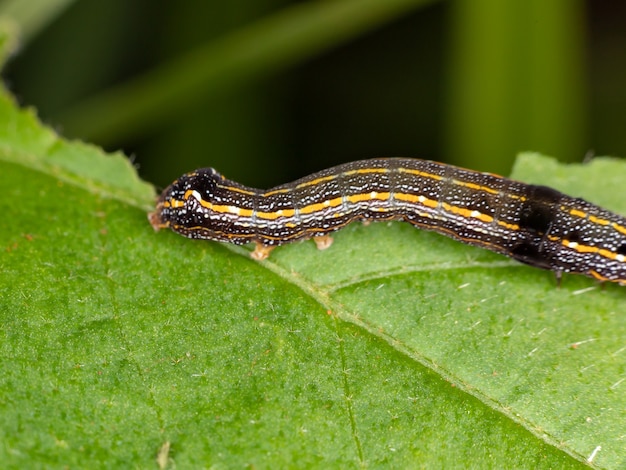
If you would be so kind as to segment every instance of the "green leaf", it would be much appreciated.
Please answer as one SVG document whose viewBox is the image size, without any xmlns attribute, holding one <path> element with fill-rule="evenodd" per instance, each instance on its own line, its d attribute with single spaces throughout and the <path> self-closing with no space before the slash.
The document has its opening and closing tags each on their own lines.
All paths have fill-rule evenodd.
<svg viewBox="0 0 626 470">
<path fill-rule="evenodd" d="M 245 248 L 185 239 L 169 231 L 154 233 L 145 214 L 155 194 L 121 155 L 108 155 L 89 145 L 67 142 L 39 124 L 31 112 L 18 110 L 10 98 L 3 94 L 0 100 L 0 248 L 0 355 L 0 459 L 6 467 L 260 467 L 455 467 L 576 468 L 593 454 L 593 465 L 603 468 L 623 468 L 626 356 L 623 288 L 569 275 L 558 289 L 553 275 L 400 223 L 353 225 L 337 234 L 332 248 L 319 253 L 309 241 L 277 249 L 266 262 L 251 261 Z M 526 180 L 547 182 L 626 214 L 622 185 L 626 172 L 622 162 L 603 158 L 582 166 L 561 166 L 544 157 L 528 155 L 520 159 L 515 175 Z"/>
</svg>

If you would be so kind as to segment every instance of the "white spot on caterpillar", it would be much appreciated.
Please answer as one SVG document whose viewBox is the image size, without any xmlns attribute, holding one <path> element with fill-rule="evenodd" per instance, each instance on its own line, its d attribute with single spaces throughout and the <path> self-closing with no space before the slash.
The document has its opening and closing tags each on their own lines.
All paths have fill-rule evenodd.
<svg viewBox="0 0 626 470">
<path fill-rule="evenodd" d="M 191 192 L 191 196 L 197 200 L 198 201 L 202 201 L 202 197 L 198 191 L 194 190 Z"/>
<path fill-rule="evenodd" d="M 373 190 L 370 194 L 370 199 L 376 199 L 378 195 L 378 193 L 374 191 Z"/>
</svg>

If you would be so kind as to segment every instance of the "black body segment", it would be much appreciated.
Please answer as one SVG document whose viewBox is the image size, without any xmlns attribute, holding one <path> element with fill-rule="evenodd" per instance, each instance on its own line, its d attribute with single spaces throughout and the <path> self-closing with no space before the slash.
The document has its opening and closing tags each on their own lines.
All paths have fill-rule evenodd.
<svg viewBox="0 0 626 470">
<path fill-rule="evenodd" d="M 563 272 L 581 273 L 601 280 L 626 284 L 626 219 L 583 200 L 568 196 L 548 187 L 526 184 L 491 174 L 477 172 L 435 162 L 415 159 L 371 159 L 343 164 L 265 191 L 246 187 L 227 179 L 211 168 L 200 169 L 182 176 L 163 191 L 149 220 L 156 229 L 168 227 L 187 237 L 242 244 L 256 242 L 260 258 L 267 257 L 270 247 L 313 237 L 323 237 L 356 220 L 402 220 L 424 229 L 433 230 L 466 243 L 483 247 L 536 267 L 553 270 L 559 275 Z"/>
</svg>

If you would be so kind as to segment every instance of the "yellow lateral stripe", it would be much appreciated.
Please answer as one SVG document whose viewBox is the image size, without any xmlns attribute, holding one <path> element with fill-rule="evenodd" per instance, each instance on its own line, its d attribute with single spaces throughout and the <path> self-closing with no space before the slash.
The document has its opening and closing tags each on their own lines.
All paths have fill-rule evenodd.
<svg viewBox="0 0 626 470">
<path fill-rule="evenodd" d="M 613 223 L 611 224 L 612 228 L 613 228 L 619 232 L 626 235 L 626 227 L 620 225 L 616 223 Z"/>
<path fill-rule="evenodd" d="M 454 206 L 443 202 L 441 206 L 447 212 L 460 215 L 463 217 L 477 219 L 487 223 L 493 222 L 494 218 L 487 214 L 457 206 Z M 403 201 L 415 203 L 432 208 L 436 208 L 439 206 L 439 202 L 435 200 L 426 198 L 423 196 L 417 196 L 410 194 L 399 193 L 394 194 L 394 198 Z M 498 222 L 504 226 L 510 226 L 505 222 Z"/>
<path fill-rule="evenodd" d="M 457 185 L 466 187 L 471 189 L 483 191 L 492 194 L 497 194 L 501 191 L 486 186 L 480 185 L 476 183 L 460 180 L 453 179 L 452 183 Z M 422 172 L 422 171 L 403 168 L 399 168 L 400 172 L 411 174 L 435 180 L 440 181 L 444 179 L 442 176 L 430 173 Z M 514 195 L 510 195 L 510 197 L 516 198 L 518 197 Z"/>
<path fill-rule="evenodd" d="M 166 201 L 166 207 L 179 208 L 184 206 L 185 202 L 186 201 L 174 199 L 170 199 L 169 201 Z"/>
<path fill-rule="evenodd" d="M 405 193 L 394 193 L 394 199 L 401 201 L 420 204 L 421 205 L 432 208 L 437 208 L 439 204 L 437 200 L 429 199 L 421 195 L 416 195 Z"/>
<path fill-rule="evenodd" d="M 205 201 L 201 199 L 199 202 L 202 206 L 214 212 L 222 214 L 232 214 L 243 217 L 252 217 L 254 210 L 230 205 L 222 205 L 212 204 L 211 202 Z"/>
<path fill-rule="evenodd" d="M 492 194 L 498 194 L 500 191 L 497 190 L 489 187 L 480 185 L 472 182 L 469 182 L 461 180 L 453 180 L 453 183 L 459 186 L 467 187 L 467 188 L 480 191 L 486 192 Z"/>
<path fill-rule="evenodd" d="M 243 217 L 252 217 L 254 211 L 250 209 L 239 207 L 232 205 L 222 205 L 214 204 L 208 201 L 204 201 L 197 191 L 193 190 L 187 190 L 184 195 L 185 201 L 192 197 L 198 201 L 202 207 L 204 207 L 214 212 L 224 214 L 232 214 Z M 173 202 L 176 200 L 172 200 Z"/>
<path fill-rule="evenodd" d="M 334 180 L 335 179 L 343 174 L 346 175 L 360 174 L 377 173 L 384 173 L 390 170 L 383 168 L 366 168 L 363 169 L 348 171 L 344 173 L 340 173 L 335 175 L 329 175 L 321 177 L 305 182 L 299 184 L 294 188 L 298 189 L 319 185 L 321 183 Z M 293 188 L 282 188 L 284 189 L 275 190 L 264 193 L 263 196 L 265 196 L 282 193 L 290 192 Z"/>
<path fill-rule="evenodd" d="M 345 175 L 364 174 L 377 174 L 375 173 L 381 174 L 388 173 L 390 170 L 386 168 L 361 168 L 359 169 L 351 170 L 344 173 Z"/>
<path fill-rule="evenodd" d="M 595 223 L 599 225 L 609 225 L 610 223 L 610 221 L 608 220 L 599 218 L 592 215 L 591 214 L 588 218 L 589 221 L 593 223 Z"/>
<path fill-rule="evenodd" d="M 463 217 L 467 218 L 471 218 L 480 220 L 484 222 L 490 223 L 493 221 L 493 217 L 475 210 L 467 209 L 462 207 L 456 206 L 451 205 L 446 203 L 442 203 L 443 209 L 451 213 L 457 214 Z"/>
<path fill-rule="evenodd" d="M 616 230 L 621 233 L 626 235 L 626 227 L 623 226 L 609 220 L 591 215 L 583 211 L 576 209 L 569 209 L 569 214 L 581 218 L 585 218 L 591 222 L 600 225 L 609 225 Z M 567 208 L 561 207 L 562 210 L 568 210 Z"/>
<path fill-rule="evenodd" d="M 514 224 L 506 222 L 507 221 L 498 220 L 497 223 L 499 225 L 506 228 L 511 230 L 516 231 L 520 230 L 520 226 L 518 224 Z"/>
<path fill-rule="evenodd" d="M 293 188 L 284 188 L 276 190 L 272 190 L 262 194 L 263 197 L 269 196 L 277 194 L 282 194 L 291 192 L 294 189 L 300 189 L 312 186 L 318 185 L 323 182 L 330 181 L 337 178 L 338 175 L 329 175 L 327 176 L 321 177 L 299 184 Z"/>
<path fill-rule="evenodd" d="M 219 185 L 218 187 L 221 189 L 247 195 L 252 196 L 258 195 L 256 194 L 258 193 L 251 191 L 247 190 L 237 187 L 229 186 L 225 186 Z"/>
<path fill-rule="evenodd" d="M 243 217 L 252 217 L 254 211 L 251 209 L 242 208 L 230 205 L 215 205 L 204 201 L 200 201 L 201 205 L 209 208 L 213 211 L 219 213 L 228 213 Z"/>
<path fill-rule="evenodd" d="M 369 193 L 363 193 L 354 195 L 350 195 L 346 197 L 347 202 L 355 203 L 372 200 L 388 200 L 392 194 L 388 192 L 371 192 Z"/>
<path fill-rule="evenodd" d="M 423 171 L 404 168 L 398 168 L 399 172 L 404 173 L 411 174 L 422 177 L 434 180 L 440 181 L 444 179 L 442 176 L 430 173 L 423 172 Z"/>
<path fill-rule="evenodd" d="M 200 199 L 200 205 L 218 213 L 227 213 L 245 217 L 252 217 L 253 215 L 262 220 L 275 220 L 282 217 L 289 218 L 293 217 L 297 212 L 293 209 L 286 209 L 270 212 L 257 212 L 255 215 L 253 210 L 229 205 L 215 205 Z M 458 206 L 443 203 L 441 207 L 446 211 L 467 218 L 474 218 L 490 224 L 494 220 L 492 216 Z M 394 198 L 398 200 L 420 204 L 427 207 L 438 208 L 439 201 L 407 193 L 395 193 Z M 372 192 L 357 194 L 345 197 L 349 203 L 357 203 L 370 200 L 389 200 L 392 194 L 388 192 Z M 304 215 L 315 213 L 329 207 L 337 207 L 343 203 L 341 196 L 333 199 L 303 207 L 299 212 Z M 602 225 L 611 224 L 614 229 L 626 234 L 626 228 L 601 218 L 597 218 L 577 209 L 572 209 L 568 212 L 574 216 L 585 218 L 594 223 Z M 597 253 L 609 259 L 615 259 L 616 254 L 607 250 L 601 250 L 595 247 L 584 245 L 570 246 L 570 241 L 564 240 L 563 245 L 582 253 Z M 520 230 L 519 225 L 497 220 L 498 225 L 513 230 Z M 167 203 L 174 208 L 178 208 L 184 206 L 184 200 L 170 199 Z M 466 184 L 473 189 L 483 189 L 478 185 Z M 194 191 L 188 190 L 185 195 L 186 199 L 190 197 Z M 227 189 L 234 190 L 238 188 L 227 187 Z M 317 180 L 328 180 L 324 177 Z M 379 169 L 370 169 L 374 171 Z"/>
<path fill-rule="evenodd" d="M 611 280 L 607 277 L 603 276 L 596 271 L 594 270 L 592 270 L 588 272 L 592 277 L 601 282 L 609 281 Z M 617 281 L 620 282 L 621 284 L 621 281 Z"/>
<path fill-rule="evenodd" d="M 300 214 L 306 215 L 321 211 L 326 208 L 339 206 L 343 203 L 343 199 L 341 196 L 333 199 L 326 200 L 320 203 L 311 204 L 300 209 Z"/>
<path fill-rule="evenodd" d="M 618 255 L 618 254 L 609 250 L 605 249 L 599 249 L 597 253 L 604 257 L 613 260 L 617 259 Z"/>
<path fill-rule="evenodd" d="M 284 188 L 282 189 L 274 190 L 261 194 L 261 197 L 265 197 L 274 195 L 288 193 L 292 191 L 292 188 Z"/>
<path fill-rule="evenodd" d="M 573 243 L 568 240 L 562 240 L 562 245 L 575 250 L 576 251 L 580 253 L 596 253 L 600 251 L 598 247 L 595 247 L 586 245 L 582 245 L 575 243 Z"/>
<path fill-rule="evenodd" d="M 593 246 L 585 245 L 578 244 L 577 242 L 572 242 L 564 238 L 561 242 L 562 245 L 566 247 L 574 250 L 580 253 L 596 253 L 608 259 L 615 260 L 619 255 L 616 253 L 606 249 Z"/>
<path fill-rule="evenodd" d="M 312 186 L 318 185 L 321 183 L 329 181 L 336 179 L 338 175 L 329 175 L 327 176 L 321 177 L 311 180 L 310 181 L 298 184 L 298 185 L 294 187 L 298 189 Z"/>
<path fill-rule="evenodd" d="M 576 209 L 570 209 L 569 212 L 569 214 L 577 217 L 586 218 L 587 214 L 586 212 Z M 567 208 L 565 207 L 561 207 L 561 210 L 567 210 Z"/>
<path fill-rule="evenodd" d="M 272 212 L 256 212 L 256 217 L 260 219 L 267 220 L 275 220 L 281 217 L 287 217 L 289 218 L 294 216 L 296 212 L 295 209 L 283 209 Z"/>
</svg>

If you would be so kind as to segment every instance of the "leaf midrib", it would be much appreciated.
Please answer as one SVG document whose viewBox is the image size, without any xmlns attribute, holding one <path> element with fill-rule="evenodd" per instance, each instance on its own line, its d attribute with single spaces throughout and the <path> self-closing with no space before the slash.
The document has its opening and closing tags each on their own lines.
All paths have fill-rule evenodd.
<svg viewBox="0 0 626 470">
<path fill-rule="evenodd" d="M 405 344 L 400 340 L 384 332 L 376 325 L 371 324 L 340 302 L 333 300 L 332 295 L 341 288 L 352 286 L 363 281 L 354 282 L 348 281 L 345 285 L 340 283 L 328 285 L 323 288 L 269 260 L 261 262 L 264 268 L 301 290 L 304 294 L 317 302 L 328 314 L 332 314 L 335 319 L 353 325 L 357 327 L 377 340 L 382 340 L 395 351 L 438 375 L 442 380 L 451 384 L 461 391 L 475 398 L 490 409 L 505 417 L 512 422 L 523 427 L 534 436 L 549 445 L 569 455 L 579 461 L 585 461 L 584 457 L 563 445 L 562 441 L 549 434 L 531 421 L 524 418 L 523 413 L 516 413 L 512 407 L 507 406 L 492 398 L 465 381 L 430 358 Z M 477 262 L 472 266 L 465 264 L 461 265 L 457 264 L 449 268 L 439 267 L 440 271 L 452 269 L 465 269 L 472 267 L 509 268 L 521 265 L 513 260 L 504 260 L 491 262 Z M 407 270 L 392 269 L 375 273 L 368 280 L 382 279 L 388 276 L 429 271 L 418 266 L 414 266 Z M 230 250 L 242 256 L 249 256 L 249 251 L 242 247 L 227 245 Z M 354 422 L 352 427 L 355 437 L 358 423 Z"/>
</svg>

